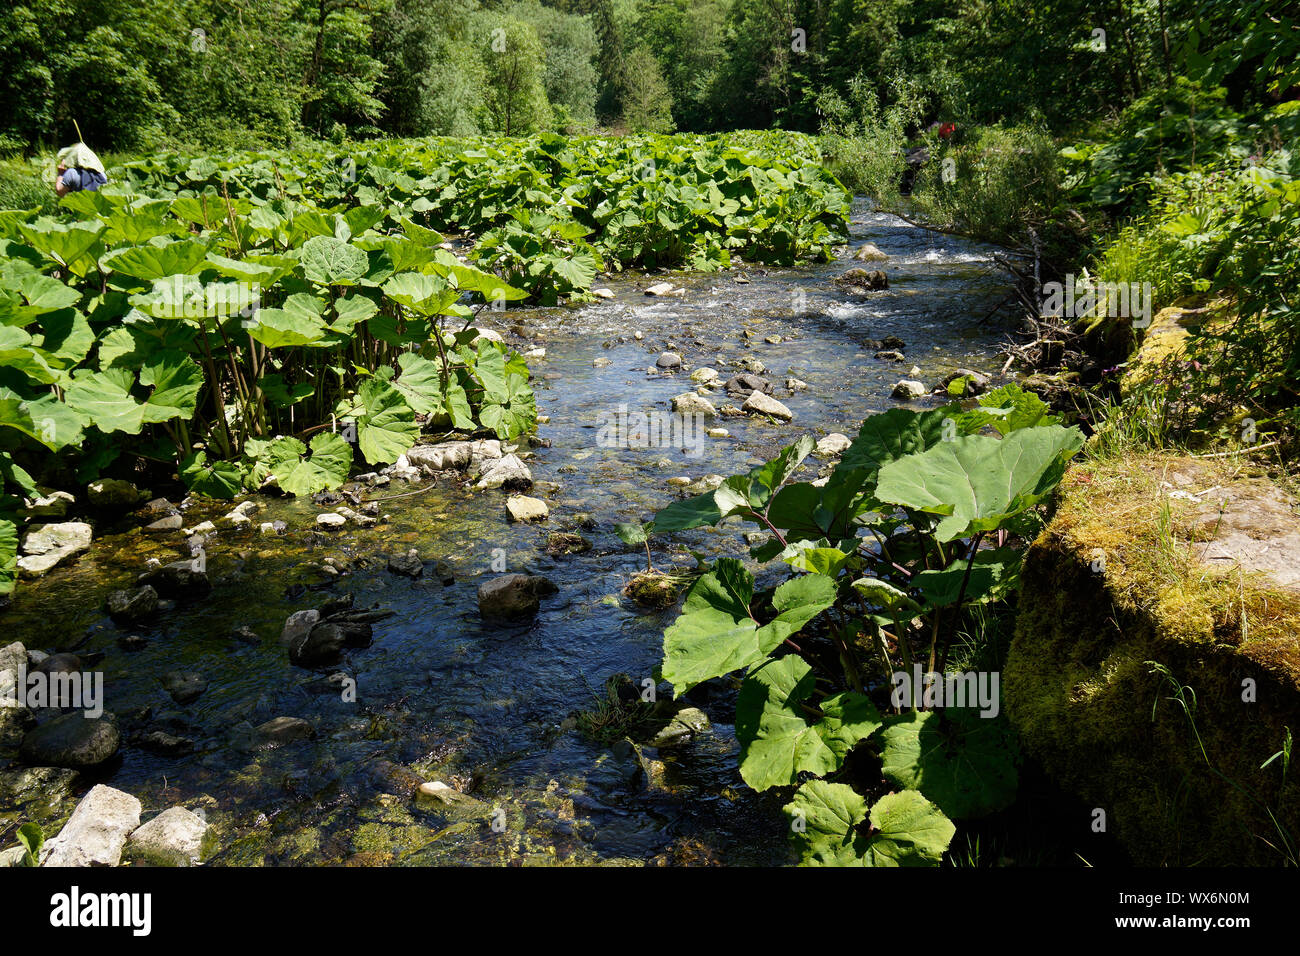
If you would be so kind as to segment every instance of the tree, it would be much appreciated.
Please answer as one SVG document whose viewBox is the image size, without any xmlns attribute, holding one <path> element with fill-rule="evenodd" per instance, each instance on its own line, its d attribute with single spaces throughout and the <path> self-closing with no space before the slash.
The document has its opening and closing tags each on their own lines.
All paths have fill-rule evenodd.
<svg viewBox="0 0 1300 956">
<path fill-rule="evenodd" d="M 668 133 L 674 129 L 672 115 L 672 98 L 657 61 L 653 54 L 645 47 L 638 47 L 627 56 L 624 67 L 622 100 L 624 111 L 624 122 L 630 132 Z"/>
<path fill-rule="evenodd" d="M 488 15 L 482 18 L 479 32 L 484 73 L 484 92 L 483 101 L 488 129 L 508 135 L 525 135 L 550 124 L 550 110 L 543 85 L 544 61 L 541 44 L 536 32 L 529 24 L 510 16 Z"/>
<path fill-rule="evenodd" d="M 552 108 L 562 108 L 576 125 L 586 128 L 595 122 L 597 73 L 593 61 L 597 52 L 596 33 L 589 18 L 543 6 L 536 0 L 525 0 L 509 8 L 510 15 L 531 25 L 537 33 L 544 56 L 543 85 Z"/>
</svg>

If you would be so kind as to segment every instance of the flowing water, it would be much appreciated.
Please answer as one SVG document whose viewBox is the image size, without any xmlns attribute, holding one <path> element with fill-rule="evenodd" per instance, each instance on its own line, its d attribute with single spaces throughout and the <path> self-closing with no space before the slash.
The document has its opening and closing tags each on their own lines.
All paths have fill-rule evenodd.
<svg viewBox="0 0 1300 956">
<path fill-rule="evenodd" d="M 320 533 L 311 501 L 264 498 L 253 523 L 283 518 L 290 530 L 282 537 L 224 531 L 206 545 L 212 594 L 165 610 L 149 627 L 120 628 L 102 610 L 105 592 L 131 584 L 147 558 L 180 559 L 184 536 L 150 537 L 127 525 L 101 538 L 77 563 L 22 587 L 4 621 L 6 637 L 46 651 L 69 649 L 104 674 L 107 709 L 117 714 L 127 743 L 95 777 L 140 797 L 147 813 L 177 804 L 204 810 L 218 837 L 213 863 L 777 863 L 789 860 L 779 797 L 752 793 L 738 778 L 730 696 L 702 700 L 713 729 L 684 748 L 663 751 L 663 785 L 646 788 L 634 754 L 584 738 L 565 718 L 591 704 L 608 676 L 622 671 L 639 683 L 660 662 L 662 631 L 677 611 L 647 612 L 621 596 L 622 583 L 645 564 L 645 554 L 624 546 L 613 532 L 616 522 L 644 520 L 681 493 L 667 479 L 743 472 L 805 433 L 854 432 L 864 415 L 893 406 L 890 391 L 897 379 L 911 376 L 931 385 L 958 366 L 993 371 L 999 330 L 981 322 L 1007 290 L 987 247 L 927 232 L 858 204 L 849 249 L 838 262 L 813 267 L 612 278 L 613 299 L 577 308 L 511 311 L 500 329 L 515 348 L 545 346 L 546 357 L 530 361 L 540 414 L 550 416 L 527 463 L 552 516 L 538 526 L 507 523 L 504 493 L 448 484 L 381 503 L 390 520 L 375 529 Z M 689 368 L 711 366 L 729 378 L 746 356 L 761 361 L 794 422 L 722 418 L 730 437 L 704 439 L 702 449 L 603 447 L 601 427 L 625 404 L 629 412 L 667 411 L 671 396 L 690 390 Z M 375 626 L 375 642 L 319 673 L 292 666 L 278 636 L 287 615 L 349 591 L 359 607 L 377 603 L 395 613 Z M 546 574 L 560 589 L 527 626 L 487 625 L 477 615 L 476 586 L 492 574 L 494 557 L 508 568 Z M 418 808 L 409 799 L 410 782 L 443 779 L 499 811 L 490 823 Z M 889 290 L 849 299 L 833 283 L 865 240 L 885 250 Z M 703 529 L 656 545 L 655 564 L 694 564 L 686 552 L 746 554 L 739 532 Z M 411 548 L 451 566 L 456 582 L 446 587 L 432 574 L 415 581 L 388 573 L 382 555 Z M 264 751 L 250 744 L 250 728 L 280 715 L 305 718 L 315 737 Z M 52 799 L 0 810 L 0 831 L 7 846 L 15 823 L 33 817 L 54 823 L 71 811 L 70 801 Z M 153 729 L 192 739 L 195 752 L 171 759 L 130 745 L 131 735 Z M 172 670 L 200 672 L 210 684 L 188 705 L 174 705 L 158 678 Z M 546 535 L 558 529 L 576 529 L 594 545 L 584 553 L 550 558 L 544 550 Z M 904 364 L 877 359 L 872 342 L 893 334 L 906 343 Z M 647 374 L 661 351 L 680 351 L 688 369 L 668 376 Z M 334 670 L 356 678 L 357 700 L 349 703 L 324 680 Z M 687 289 L 684 295 L 655 299 L 641 290 L 661 280 Z M 396 482 L 366 493 L 376 498 L 412 490 Z M 252 627 L 259 644 L 231 638 L 238 627 Z M 186 527 L 222 511 L 187 511 Z M 781 387 L 790 376 L 809 386 L 791 394 Z M 328 560 L 347 571 L 337 578 L 321 568 Z"/>
</svg>

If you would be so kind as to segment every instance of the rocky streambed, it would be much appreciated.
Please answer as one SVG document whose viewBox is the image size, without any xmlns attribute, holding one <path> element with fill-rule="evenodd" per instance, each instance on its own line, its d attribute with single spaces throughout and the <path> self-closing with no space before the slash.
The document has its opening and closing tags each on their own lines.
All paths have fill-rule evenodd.
<svg viewBox="0 0 1300 956">
<path fill-rule="evenodd" d="M 771 863 L 789 859 L 778 797 L 753 793 L 738 779 L 730 690 L 702 687 L 694 700 L 673 703 L 660 687 L 656 731 L 638 741 L 594 740 L 577 715 L 605 699 L 607 677 L 624 673 L 629 687 L 653 688 L 663 628 L 676 612 L 638 605 L 623 592 L 647 557 L 616 537 L 616 523 L 647 520 L 657 508 L 761 462 L 806 431 L 819 439 L 818 465 L 834 460 L 865 415 L 901 401 L 938 402 L 932 390 L 958 373 L 978 381 L 996 371 L 997 326 L 981 323 L 1007 290 L 986 248 L 924 231 L 857 205 L 852 243 L 836 263 L 815 267 L 613 277 L 595 303 L 570 309 L 512 310 L 483 323 L 528 357 L 542 419 L 536 437 L 514 445 L 431 436 L 402 461 L 316 500 L 259 496 L 233 504 L 159 499 L 143 490 L 110 485 L 76 498 L 35 502 L 46 530 L 25 542 L 26 579 L 4 617 L 0 675 L 99 675 L 103 714 L 93 719 L 38 706 L 0 709 L 0 848 L 13 847 L 19 824 L 38 822 L 65 863 L 78 831 L 95 813 L 117 819 L 106 855 L 143 862 L 224 864 Z M 652 544 L 656 566 L 691 568 L 694 553 L 745 555 L 739 535 L 707 529 Z"/>
</svg>

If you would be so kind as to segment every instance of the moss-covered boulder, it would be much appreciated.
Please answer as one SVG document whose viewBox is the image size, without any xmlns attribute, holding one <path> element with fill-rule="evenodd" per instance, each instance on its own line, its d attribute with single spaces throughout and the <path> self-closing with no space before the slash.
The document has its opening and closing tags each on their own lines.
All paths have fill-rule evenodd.
<svg viewBox="0 0 1300 956">
<path fill-rule="evenodd" d="M 1004 677 L 1007 708 L 1028 749 L 1059 782 L 1105 813 L 1106 823 L 1141 865 L 1295 863 L 1300 830 L 1300 766 L 1284 776 L 1283 757 L 1268 761 L 1300 727 L 1300 519 L 1296 499 L 1268 479 L 1223 460 L 1159 456 L 1085 464 L 1067 473 L 1057 514 L 1026 554 L 1018 622 Z"/>
</svg>

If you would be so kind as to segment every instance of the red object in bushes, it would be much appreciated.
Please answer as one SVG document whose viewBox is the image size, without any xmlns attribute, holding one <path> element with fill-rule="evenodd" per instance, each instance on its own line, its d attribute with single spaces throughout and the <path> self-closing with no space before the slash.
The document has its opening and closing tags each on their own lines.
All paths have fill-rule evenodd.
<svg viewBox="0 0 1300 956">
<path fill-rule="evenodd" d="M 941 139 L 946 139 L 950 137 L 955 130 L 955 123 L 947 122 L 939 126 L 938 134 Z"/>
</svg>

